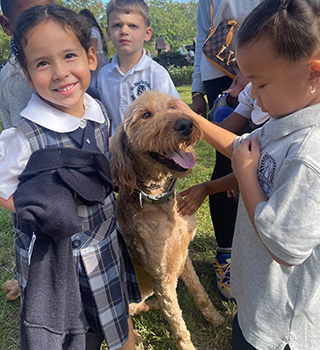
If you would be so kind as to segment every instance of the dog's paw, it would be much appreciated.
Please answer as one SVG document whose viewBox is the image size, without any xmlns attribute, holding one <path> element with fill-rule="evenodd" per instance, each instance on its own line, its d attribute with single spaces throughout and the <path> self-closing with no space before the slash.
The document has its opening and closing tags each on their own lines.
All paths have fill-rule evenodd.
<svg viewBox="0 0 320 350">
<path fill-rule="evenodd" d="M 146 312 L 150 310 L 149 306 L 143 301 L 139 303 L 133 303 L 129 304 L 129 314 L 133 316 L 134 315 L 136 315 L 142 312 Z"/>
<path fill-rule="evenodd" d="M 21 291 L 17 280 L 8 280 L 5 284 L 3 290 L 6 296 L 6 299 L 12 301 L 18 299 L 21 295 Z"/>
<path fill-rule="evenodd" d="M 158 299 L 156 297 L 152 297 L 152 298 L 148 300 L 145 302 L 146 304 L 149 308 L 150 309 L 160 309 L 160 307 Z"/>
</svg>

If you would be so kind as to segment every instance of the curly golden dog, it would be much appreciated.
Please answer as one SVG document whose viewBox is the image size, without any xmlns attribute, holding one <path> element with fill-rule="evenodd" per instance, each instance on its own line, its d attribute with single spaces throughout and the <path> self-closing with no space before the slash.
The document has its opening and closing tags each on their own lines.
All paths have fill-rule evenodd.
<svg viewBox="0 0 320 350">
<path fill-rule="evenodd" d="M 192 146 L 201 139 L 201 132 L 196 122 L 180 110 L 174 109 L 172 104 L 173 98 L 166 94 L 151 90 L 144 93 L 128 107 L 124 124 L 117 129 L 110 145 L 112 177 L 119 190 L 117 200 L 118 222 L 132 257 L 134 264 L 143 301 L 139 304 L 130 304 L 130 312 L 133 314 L 149 308 L 144 302 L 150 296 L 154 294 L 171 327 L 178 349 L 189 350 L 195 349 L 191 341 L 190 334 L 186 327 L 178 302 L 176 293 L 177 281 L 180 276 L 193 295 L 205 318 L 215 326 L 222 324 L 224 319 L 214 308 L 198 278 L 188 254 L 188 245 L 195 235 L 197 226 L 194 216 L 180 217 L 177 213 L 177 204 L 178 198 L 175 189 L 176 179 L 190 173 L 195 161 Z"/>
</svg>

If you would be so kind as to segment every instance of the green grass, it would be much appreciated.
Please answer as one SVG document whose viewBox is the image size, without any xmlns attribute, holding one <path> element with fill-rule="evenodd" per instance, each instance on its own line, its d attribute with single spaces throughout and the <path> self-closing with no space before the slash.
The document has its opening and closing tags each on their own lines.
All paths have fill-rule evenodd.
<svg viewBox="0 0 320 350">
<path fill-rule="evenodd" d="M 212 327 L 204 318 L 200 312 L 192 296 L 180 280 L 177 289 L 179 301 L 183 314 L 184 319 L 190 332 L 193 343 L 200 350 L 231 350 L 231 323 L 236 308 L 233 302 L 226 302 L 221 299 L 216 290 L 216 282 L 213 264 L 216 243 L 209 213 L 208 199 L 207 199 L 195 214 L 198 224 L 198 230 L 196 236 L 190 246 L 190 255 L 198 275 L 215 307 L 219 310 L 226 320 L 225 324 L 217 328 Z M 0 350 L 19 350 L 19 301 L 13 302 L 7 302 L 1 289 L 7 279 L 15 278 L 14 263 L 14 238 L 11 221 L 11 217 L 8 211 L 0 208 L 0 342 Z M 143 339 L 144 349 L 149 350 L 176 350 L 170 327 L 164 316 L 160 310 L 152 310 L 148 312 L 134 317 L 133 322 Z M 215 152 L 206 142 L 202 141 L 196 147 L 197 161 L 192 174 L 179 180 L 178 187 L 179 191 L 200 182 L 210 179 L 215 160 Z M 190 85 L 185 85 L 177 88 L 181 97 L 186 103 L 191 104 L 191 94 Z"/>
</svg>

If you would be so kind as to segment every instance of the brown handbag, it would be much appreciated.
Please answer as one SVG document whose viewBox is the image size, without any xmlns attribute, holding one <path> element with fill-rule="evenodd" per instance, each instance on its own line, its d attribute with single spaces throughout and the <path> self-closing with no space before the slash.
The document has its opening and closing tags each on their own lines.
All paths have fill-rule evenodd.
<svg viewBox="0 0 320 350">
<path fill-rule="evenodd" d="M 234 20 L 227 20 L 223 21 L 213 30 L 213 0 L 211 0 L 210 7 L 210 21 L 211 19 L 210 31 L 208 35 L 206 40 L 203 45 L 202 50 L 206 58 L 220 70 L 225 74 L 233 79 L 238 74 L 239 70 L 237 63 L 235 55 L 236 37 L 238 32 L 240 28 L 240 24 Z"/>
</svg>

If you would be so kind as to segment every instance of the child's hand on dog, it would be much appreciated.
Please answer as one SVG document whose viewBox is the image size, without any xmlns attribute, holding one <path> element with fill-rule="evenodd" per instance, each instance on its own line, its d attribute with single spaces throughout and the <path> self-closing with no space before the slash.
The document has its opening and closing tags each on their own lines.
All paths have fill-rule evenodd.
<svg viewBox="0 0 320 350">
<path fill-rule="evenodd" d="M 187 215 L 193 215 L 199 208 L 202 204 L 208 194 L 207 185 L 207 183 L 202 183 L 191 187 L 185 190 L 180 193 L 181 196 L 186 196 L 184 200 L 179 203 L 178 208 L 178 215 L 182 217 L 182 216 Z"/>
</svg>

